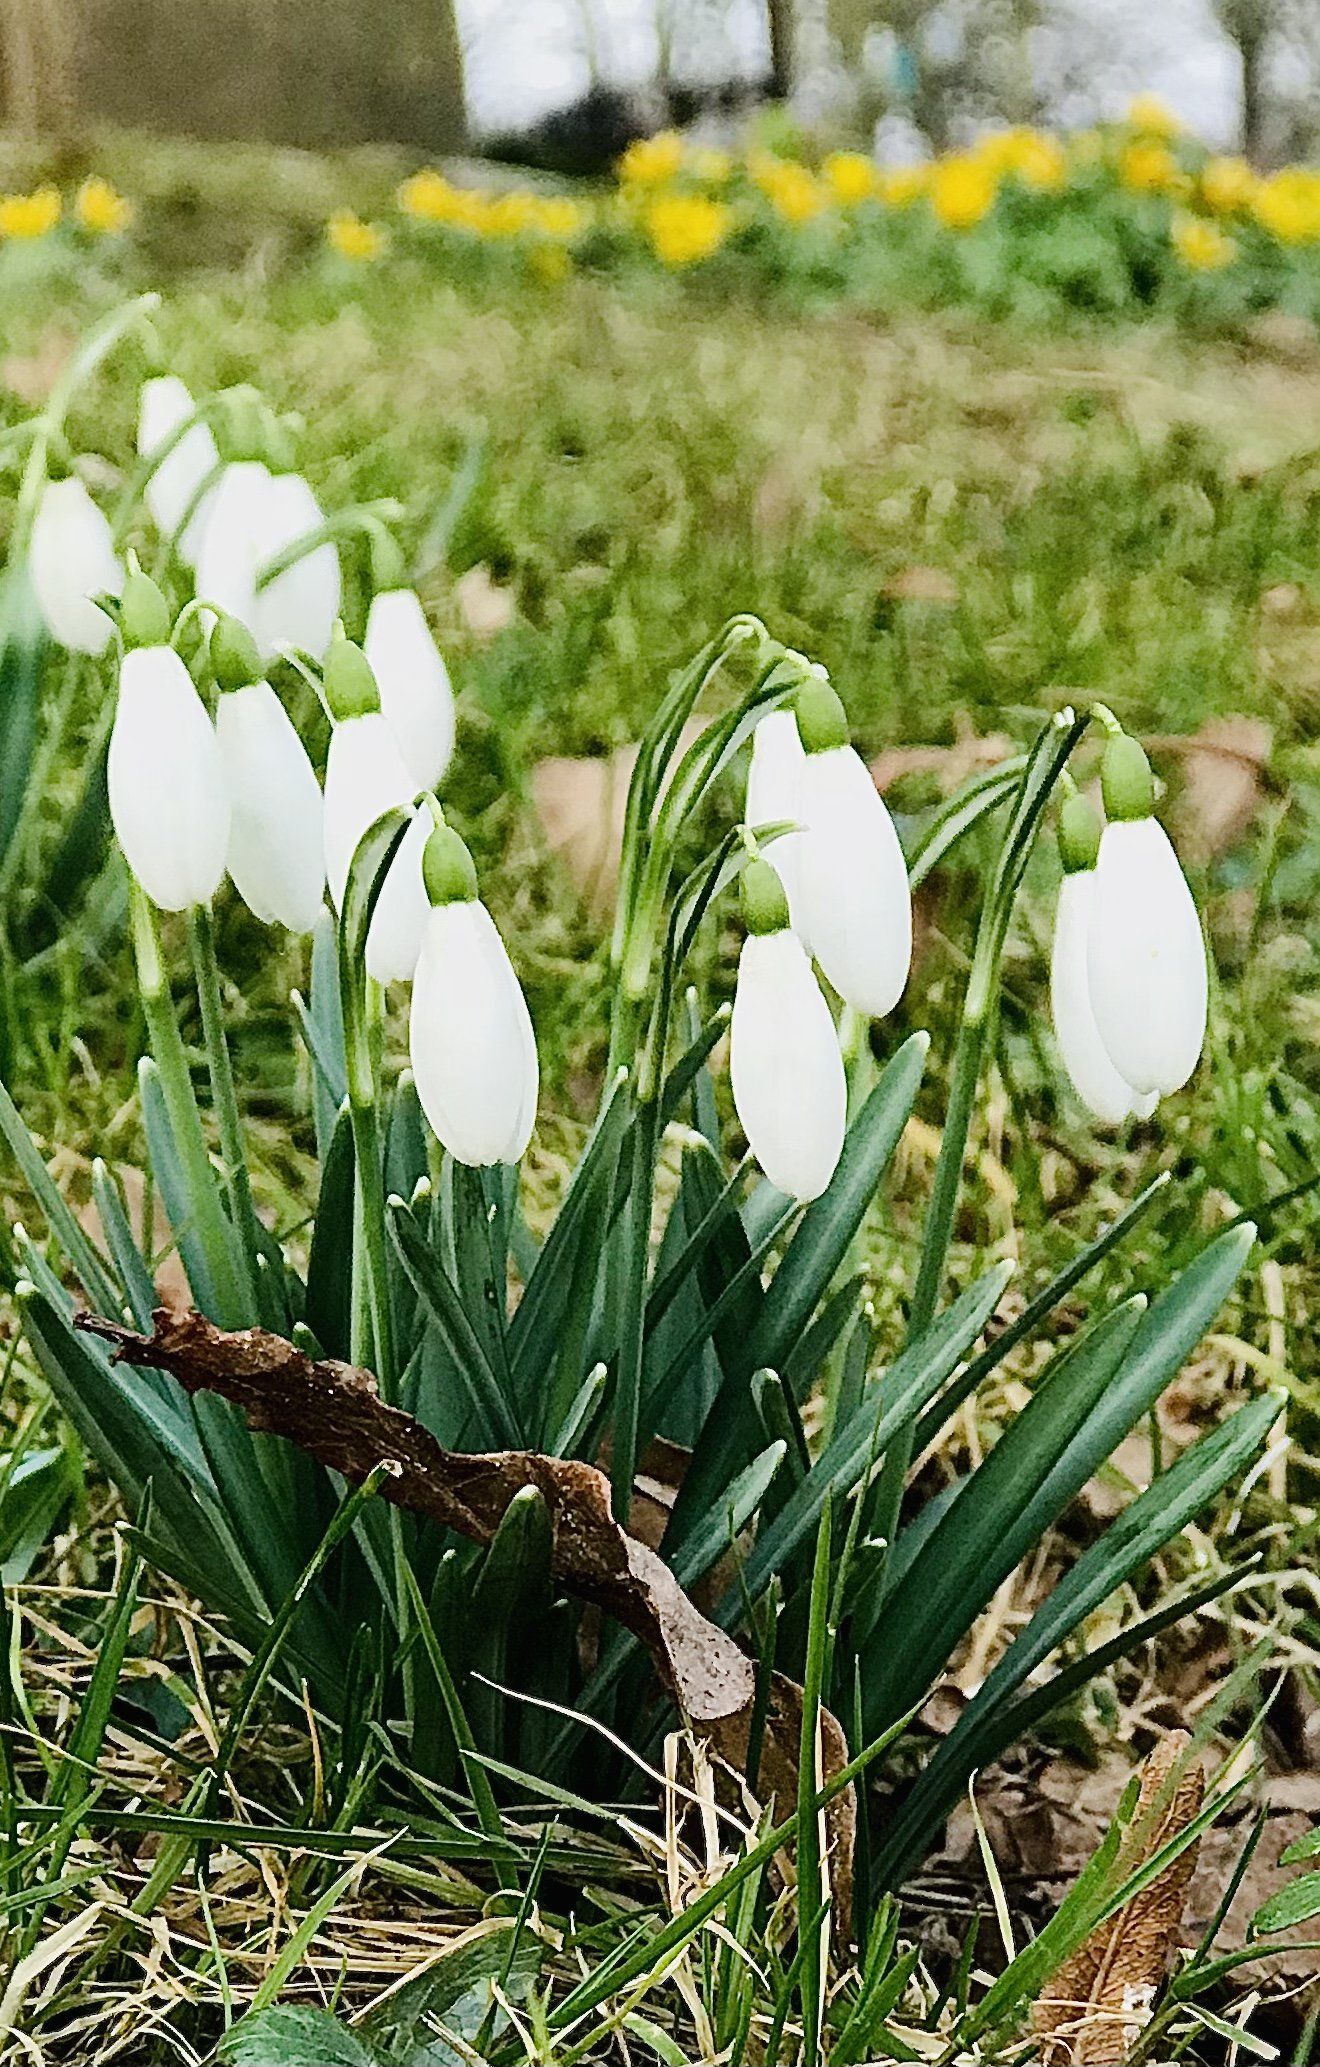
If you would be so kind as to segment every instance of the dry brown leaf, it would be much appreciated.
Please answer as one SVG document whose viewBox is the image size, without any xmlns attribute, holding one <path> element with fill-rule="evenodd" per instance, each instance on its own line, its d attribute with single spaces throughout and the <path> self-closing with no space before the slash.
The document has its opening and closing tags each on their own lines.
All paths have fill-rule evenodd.
<svg viewBox="0 0 1320 2067">
<path fill-rule="evenodd" d="M 969 734 L 946 746 L 911 746 L 886 749 L 871 762 L 871 773 L 878 789 L 883 793 L 904 776 L 934 772 L 943 792 L 950 793 L 971 776 L 999 764 L 1013 753 L 1012 743 L 1002 734 L 982 736 Z"/>
<path fill-rule="evenodd" d="M 511 624 L 516 614 L 516 603 L 512 591 L 496 584 L 487 565 L 478 564 L 469 568 L 454 584 L 454 597 L 464 621 L 476 639 L 484 641 L 492 638 Z"/>
<path fill-rule="evenodd" d="M 1183 777 L 1173 813 L 1180 850 L 1193 862 L 1202 866 L 1229 850 L 1247 832 L 1261 804 L 1272 743 L 1272 731 L 1265 722 L 1239 714 L 1208 719 L 1194 735 L 1166 736 L 1146 742 L 1153 750 L 1179 758 Z"/>
<path fill-rule="evenodd" d="M 738 1773 L 745 1771 L 756 1688 L 756 1667 L 730 1636 L 700 1614 L 657 1553 L 622 1529 L 611 1514 L 609 1481 L 595 1465 L 523 1451 L 468 1455 L 445 1450 L 421 1423 L 381 1399 L 374 1376 L 334 1360 L 313 1361 L 281 1338 L 262 1329 L 225 1333 L 196 1312 L 175 1313 L 157 1309 L 150 1339 L 98 1316 L 80 1314 L 74 1325 L 113 1343 L 117 1362 L 169 1372 L 188 1392 L 215 1392 L 237 1405 L 254 1431 L 285 1437 L 351 1483 L 358 1484 L 382 1461 L 395 1467 L 381 1485 L 381 1497 L 481 1544 L 490 1543 L 511 1500 L 528 1486 L 539 1490 L 551 1518 L 553 1575 L 568 1592 L 612 1615 L 642 1641 L 660 1678 L 696 1734 Z M 802 1710 L 802 1688 L 782 1674 L 773 1675 L 760 1763 L 759 1792 L 785 1815 L 796 1797 Z M 856 1806 L 851 1787 L 836 1796 L 827 1813 L 836 1917 L 848 1929 Z M 827 1783 L 848 1762 L 846 1739 L 834 1715 L 822 1710 L 822 1763 Z"/>
<path fill-rule="evenodd" d="M 914 564 L 899 570 L 883 584 L 882 594 L 893 600 L 921 602 L 949 606 L 957 602 L 959 593 L 956 581 L 944 570 L 926 565 Z"/>
<path fill-rule="evenodd" d="M 1121 2067 L 1149 2016 L 1155 1991 L 1163 1979 L 1180 1932 L 1188 1887 L 1195 1868 L 1197 1847 L 1193 1844 L 1101 1926 L 1060 1966 L 1033 2008 L 1032 2023 L 1046 2067 Z M 1145 1759 L 1136 1809 L 1114 1866 L 1116 1879 L 1124 1880 L 1187 1827 L 1201 1808 L 1205 1784 L 1199 1764 L 1187 1758 L 1192 1740 L 1186 1732 L 1174 1731 Z"/>
<path fill-rule="evenodd" d="M 1236 1952 L 1248 1942 L 1251 1918 L 1265 1902 L 1295 1880 L 1301 1868 L 1281 1866 L 1282 1855 L 1320 1822 L 1320 1770 L 1269 1775 L 1242 1816 L 1216 1824 L 1206 1834 L 1187 1904 L 1192 1927 L 1199 1931 L 1217 1911 L 1248 1834 L 1250 1817 L 1259 1807 L 1266 1811 L 1264 1826 L 1231 1905 L 1218 1930 L 1215 1943 L 1216 1953 Z M 1269 1940 L 1269 1948 L 1234 1971 L 1237 1984 L 1282 1992 L 1315 1980 L 1320 1969 L 1312 1945 L 1317 1933 L 1311 1921 Z"/>
<path fill-rule="evenodd" d="M 0 365 L 0 381 L 19 401 L 32 408 L 38 407 L 47 400 L 74 347 L 74 338 L 64 331 L 47 332 L 35 351 L 28 355 L 10 354 Z"/>
<path fill-rule="evenodd" d="M 532 796 L 548 848 L 560 859 L 588 914 L 597 922 L 607 921 L 614 908 L 628 789 L 639 748 L 629 744 L 604 757 L 548 757 L 537 764 L 532 775 Z M 703 729 L 699 721 L 689 721 L 681 730 L 676 759 L 693 743 Z"/>
</svg>

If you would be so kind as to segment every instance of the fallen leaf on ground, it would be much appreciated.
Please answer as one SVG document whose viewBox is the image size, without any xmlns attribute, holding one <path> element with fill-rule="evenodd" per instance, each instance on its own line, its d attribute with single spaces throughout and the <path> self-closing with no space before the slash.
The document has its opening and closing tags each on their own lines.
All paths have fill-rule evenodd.
<svg viewBox="0 0 1320 2067">
<path fill-rule="evenodd" d="M 10 354 L 0 364 L 0 381 L 21 402 L 36 409 L 47 400 L 74 347 L 74 338 L 65 332 L 53 331 L 47 334 L 32 354 Z"/>
<path fill-rule="evenodd" d="M 1014 750 L 1012 743 L 1002 734 L 981 735 L 967 734 L 950 745 L 893 747 L 882 751 L 869 765 L 878 790 L 885 792 L 901 778 L 914 774 L 935 773 L 943 792 L 949 794 L 970 777 L 1009 758 Z"/>
<path fill-rule="evenodd" d="M 226 1333 L 195 1312 L 177 1313 L 157 1309 L 150 1339 L 95 1315 L 78 1315 L 75 1325 L 114 1344 L 117 1362 L 169 1372 L 189 1392 L 214 1392 L 236 1404 L 255 1431 L 285 1437 L 352 1484 L 360 1484 L 382 1461 L 395 1467 L 380 1487 L 382 1498 L 482 1544 L 490 1543 L 511 1500 L 529 1486 L 539 1491 L 551 1518 L 553 1574 L 567 1592 L 606 1611 L 636 1635 L 693 1731 L 738 1773 L 745 1770 L 756 1695 L 756 1666 L 728 1634 L 704 1618 L 657 1554 L 622 1528 L 611 1515 L 609 1481 L 593 1464 L 522 1451 L 467 1455 L 445 1450 L 422 1424 L 382 1400 L 371 1373 L 333 1360 L 315 1361 L 263 1328 Z M 778 1672 L 772 1678 L 760 1762 L 760 1790 L 784 1816 L 796 1798 L 803 1690 Z M 835 1797 L 827 1812 L 835 1912 L 846 1932 L 850 1910 L 856 1805 L 851 1787 Z M 847 1763 L 847 1742 L 835 1717 L 821 1710 L 822 1768 L 826 1783 Z"/>
<path fill-rule="evenodd" d="M 916 601 L 948 606 L 957 602 L 959 593 L 956 582 L 945 570 L 925 565 L 912 565 L 899 570 L 883 584 L 882 593 L 893 600 Z"/>
<path fill-rule="evenodd" d="M 1033 2007 L 1032 2026 L 1046 2067 L 1121 2067 L 1150 2015 L 1154 1998 L 1179 1939 L 1188 1886 L 1196 1864 L 1196 1845 L 1190 1845 L 1150 1883 L 1097 1928 L 1059 1967 Z M 1139 1797 L 1113 1869 L 1115 1887 L 1188 1827 L 1201 1807 L 1205 1784 L 1199 1763 L 1188 1759 L 1192 1738 L 1177 1730 L 1164 1739 L 1144 1762 Z"/>
<path fill-rule="evenodd" d="M 548 848 L 561 861 L 588 914 L 598 923 L 609 919 L 614 908 L 628 789 L 639 748 L 628 744 L 603 757 L 548 757 L 537 764 L 532 773 L 532 797 Z M 704 729 L 698 721 L 689 721 L 679 736 L 678 758 Z"/>
<path fill-rule="evenodd" d="M 1263 796 L 1272 740 L 1272 730 L 1263 721 L 1245 716 L 1228 715 L 1207 720 L 1194 735 L 1162 737 L 1145 742 L 1156 753 L 1175 757 L 1181 762 L 1182 780 L 1173 809 L 1174 829 L 1182 854 L 1197 865 L 1206 865 L 1235 845 L 1251 827 Z"/>
<path fill-rule="evenodd" d="M 489 640 L 508 627 L 516 616 L 516 602 L 512 591 L 496 584 L 487 565 L 478 564 L 471 567 L 454 583 L 453 594 L 464 622 L 477 640 Z"/>
</svg>

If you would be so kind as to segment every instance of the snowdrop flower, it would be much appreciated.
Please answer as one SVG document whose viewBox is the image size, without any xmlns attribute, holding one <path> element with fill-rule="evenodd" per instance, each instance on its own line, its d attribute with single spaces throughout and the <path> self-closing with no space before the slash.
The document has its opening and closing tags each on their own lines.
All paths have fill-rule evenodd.
<svg viewBox="0 0 1320 2067">
<path fill-rule="evenodd" d="M 91 599 L 102 594 L 121 595 L 124 573 L 115 553 L 111 526 L 79 478 L 71 476 L 47 482 L 36 512 L 29 545 L 29 573 L 38 608 L 51 636 L 68 650 L 96 656 L 103 652 L 113 632 L 112 620 Z"/>
<path fill-rule="evenodd" d="M 214 488 L 202 495 L 203 485 L 219 466 L 219 452 L 209 424 L 194 419 L 156 466 L 146 484 L 145 499 L 157 531 L 166 539 L 173 539 L 181 559 L 189 565 L 194 564 L 206 524 Z M 195 400 L 183 381 L 172 374 L 146 380 L 140 393 L 136 451 L 143 460 L 166 444 L 187 420 L 195 417 Z"/>
<path fill-rule="evenodd" d="M 413 984 L 409 1031 L 411 1065 L 420 1102 L 439 1143 L 460 1163 L 476 1166 L 519 1162 L 531 1136 L 539 1089 L 537 1049 L 525 999 L 497 929 L 477 895 L 476 874 L 466 846 L 450 827 L 441 824 L 429 834 L 423 866 L 430 910 Z"/>
<path fill-rule="evenodd" d="M 399 586 L 377 592 L 370 606 L 363 645 L 377 682 L 382 710 L 418 789 L 437 789 L 449 765 L 455 738 L 455 713 L 453 692 L 446 665 L 432 638 L 419 598 L 412 590 Z"/>
<path fill-rule="evenodd" d="M 294 647 L 322 660 L 330 645 L 341 604 L 341 573 L 338 552 L 334 544 L 325 540 L 257 590 L 258 641 L 269 659 L 283 647 Z M 301 475 L 291 471 L 271 475 L 263 547 L 254 572 L 258 575 L 270 560 L 324 523 L 324 514 L 311 488 Z"/>
<path fill-rule="evenodd" d="M 1154 789 L 1149 763 L 1138 743 L 1121 733 L 1109 739 L 1102 765 L 1102 786 L 1107 822 L 1100 844 L 1088 947 L 1089 992 L 1100 1037 L 1118 1072 L 1140 1094 L 1170 1095 L 1188 1081 L 1200 1057 L 1206 1028 L 1208 986 L 1205 947 L 1196 907 L 1168 836 L 1153 815 Z"/>
<path fill-rule="evenodd" d="M 912 952 L 911 896 L 904 857 L 893 823 L 864 763 L 849 744 L 843 706 L 827 680 L 817 676 L 806 683 L 797 698 L 797 724 L 805 754 L 801 780 L 801 817 L 804 828 L 793 858 L 795 924 L 799 913 L 810 950 L 834 989 L 858 1013 L 878 1018 L 894 1008 L 906 987 Z"/>
<path fill-rule="evenodd" d="M 1082 1102 L 1101 1123 L 1116 1127 L 1131 1116 L 1148 1117 L 1158 1100 L 1155 1094 L 1142 1098 L 1120 1074 L 1101 1038 L 1091 1001 L 1088 955 L 1096 885 L 1095 867 L 1101 836 L 1098 818 L 1084 798 L 1074 795 L 1065 803 L 1060 817 L 1059 840 L 1064 872 L 1056 914 L 1051 967 L 1051 1004 L 1056 1039 L 1067 1075 Z"/>
<path fill-rule="evenodd" d="M 381 710 L 374 675 L 360 647 L 336 637 L 326 664 L 324 686 L 333 726 L 327 759 L 324 804 L 325 866 L 331 897 L 337 910 L 341 908 L 353 857 L 365 831 L 387 810 L 411 807 L 417 789 Z M 432 824 L 429 811 L 419 811 L 403 839 L 381 887 L 368 932 L 366 955 L 368 973 L 379 982 L 409 979 L 415 967 L 430 906 L 422 881 L 422 856 Z"/>
<path fill-rule="evenodd" d="M 805 755 L 793 709 L 774 710 L 760 720 L 753 733 L 743 821 L 751 828 L 787 821 L 797 823 L 801 820 Z M 804 917 L 796 882 L 801 835 L 788 832 L 773 842 L 773 865 L 788 898 L 794 929 L 807 945 Z"/>
<path fill-rule="evenodd" d="M 229 462 L 208 500 L 206 516 L 196 548 L 195 574 L 198 597 L 239 622 L 256 641 L 261 659 L 265 660 L 258 615 L 256 580 L 258 569 L 270 556 L 265 543 L 270 529 L 270 472 L 263 460 L 246 458 Z"/>
<path fill-rule="evenodd" d="M 294 646 L 322 660 L 330 645 L 342 598 L 338 551 L 328 540 L 310 551 L 262 586 L 260 578 L 265 568 L 286 549 L 324 523 L 322 511 L 308 483 L 292 470 L 273 471 L 267 459 L 281 459 L 279 430 L 256 395 L 241 389 L 230 396 L 230 414 L 237 455 L 225 468 L 211 498 L 197 549 L 196 580 L 198 597 L 239 621 L 253 636 L 263 661 L 268 662 L 285 646 Z"/>
<path fill-rule="evenodd" d="M 119 675 L 117 704 L 108 755 L 109 808 L 115 831 L 131 871 L 154 904 L 171 911 L 209 902 L 223 877 L 230 830 L 230 804 L 215 730 L 184 662 L 169 643 L 170 613 L 158 587 L 134 568 L 126 581 L 120 624 L 127 649 Z"/>
<path fill-rule="evenodd" d="M 803 1202 L 817 1198 L 830 1183 L 843 1146 L 847 1098 L 844 1066 L 833 1021 L 802 944 L 790 926 L 788 901 L 778 874 L 768 862 L 758 859 L 747 864 L 742 879 L 743 906 L 749 930 L 741 951 L 730 1033 L 731 1082 L 737 1115 L 758 1163 L 774 1187 Z"/>
<path fill-rule="evenodd" d="M 225 617 L 217 621 L 210 634 L 210 657 L 220 692 L 215 732 L 232 812 L 226 866 L 237 891 L 257 918 L 301 933 L 311 930 L 321 909 L 325 879 L 322 796 L 306 748 L 276 693 L 268 683 L 252 636 L 236 619 Z"/>
</svg>

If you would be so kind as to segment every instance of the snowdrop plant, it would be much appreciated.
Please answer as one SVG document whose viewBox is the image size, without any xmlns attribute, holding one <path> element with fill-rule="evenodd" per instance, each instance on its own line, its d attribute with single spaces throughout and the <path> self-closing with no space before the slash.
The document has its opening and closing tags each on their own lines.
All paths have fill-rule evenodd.
<svg viewBox="0 0 1320 2067">
<path fill-rule="evenodd" d="M 1213 1571 L 1186 1597 L 1133 1607 L 1119 1635 L 1088 1652 L 1078 1634 L 1248 1464 L 1280 1406 L 1257 1397 L 1193 1444 L 1081 1552 L 1003 1647 L 952 1731 L 934 1743 L 913 1718 L 995 1593 L 1169 1384 L 1232 1292 L 1254 1235 L 1235 1225 L 1202 1245 L 1150 1300 L 1095 1295 L 1084 1327 L 1052 1325 L 1164 1193 L 1153 1184 L 987 1338 L 1012 1266 L 955 1259 L 953 1240 L 1014 905 L 1043 817 L 1089 719 L 1059 712 L 1013 766 L 976 781 L 921 828 L 906 857 L 819 668 L 738 617 L 665 690 L 640 745 L 627 801 L 615 924 L 603 957 L 610 1032 L 596 1119 L 549 1221 L 528 1217 L 518 1163 L 534 1144 L 539 1076 L 531 1016 L 463 839 L 419 781 L 436 763 L 406 758 L 364 650 L 336 635 L 319 678 L 331 725 L 322 813 L 329 909 L 316 918 L 299 1018 L 307 1053 L 317 1180 L 304 1225 L 284 1227 L 272 1209 L 234 1080 L 210 903 L 227 863 L 241 893 L 278 923 L 305 920 L 321 890 L 305 764 L 264 694 L 260 639 L 218 618 L 197 673 L 220 706 L 214 725 L 176 650 L 207 591 L 175 623 L 134 572 L 124 590 L 115 816 L 135 880 L 130 906 L 148 1048 L 138 1072 L 149 1163 L 198 1312 L 221 1330 L 266 1329 L 310 1385 L 302 1442 L 276 1441 L 211 1389 L 124 1365 L 75 1317 L 151 1334 L 153 1271 L 109 1169 L 95 1167 L 96 1239 L 60 1195 L 10 1099 L 0 1094 L 0 1129 L 46 1219 L 45 1241 L 15 1229 L 18 1301 L 28 1345 L 83 1441 L 132 1503 L 152 1487 L 148 1551 L 258 1648 L 278 1625 L 286 1663 L 352 1761 L 377 1731 L 400 1745 L 422 1783 L 449 1786 L 483 1818 L 519 1772 L 600 1798 L 637 1783 L 575 1714 L 650 1752 L 670 1722 L 634 1620 L 604 1621 L 567 1579 L 546 1493 L 551 1465 L 594 1466 L 592 1528 L 627 1527 L 657 1438 L 687 1453 L 656 1554 L 617 1534 L 613 1578 L 645 1572 L 669 1603 L 704 1584 L 711 1654 L 730 1639 L 747 1687 L 746 1782 L 765 1788 L 757 1730 L 779 1716 L 785 1676 L 802 1683 L 801 1918 L 820 1918 L 813 1736 L 822 1706 L 863 1764 L 903 1740 L 900 1792 L 880 1817 L 860 1798 L 857 1925 L 914 1870 L 972 1773 L 1098 1673 L 1231 1583 Z M 940 1137 L 903 1329 L 878 1323 L 856 1247 L 923 1086 L 928 1038 L 876 1027 L 877 1070 L 851 1110 L 824 980 L 858 1015 L 891 1013 L 910 977 L 911 890 L 973 825 L 998 826 L 943 1099 Z M 370 1373 L 349 1388 L 411 1417 L 463 1476 L 470 1456 L 523 1476 L 496 1529 L 481 1540 L 376 1492 L 399 1483 L 387 1455 L 346 1506 L 341 1472 L 312 1457 L 340 1365 Z M 910 1463 L 1021 1344 L 1038 1345 L 1030 1402 L 934 1508 L 911 1485 Z M 404 854 L 415 852 L 419 907 L 405 1059 L 393 1044 L 371 937 Z M 142 690 L 210 826 L 204 869 L 177 813 L 146 826 Z M 737 892 L 747 923 L 733 1005 L 695 995 L 693 948 Z M 160 908 L 185 910 L 208 1083 L 188 1066 Z M 727 1160 L 715 1058 L 728 1029 L 734 1103 L 752 1156 Z M 701 836 L 749 753 L 756 822 Z M 1162 1051 L 1124 1079 L 1142 1096 L 1182 1066 Z M 1120 833 L 1144 824 L 1127 789 L 1109 803 Z M 242 1335 L 233 1355 L 261 1364 L 264 1338 Z"/>
</svg>

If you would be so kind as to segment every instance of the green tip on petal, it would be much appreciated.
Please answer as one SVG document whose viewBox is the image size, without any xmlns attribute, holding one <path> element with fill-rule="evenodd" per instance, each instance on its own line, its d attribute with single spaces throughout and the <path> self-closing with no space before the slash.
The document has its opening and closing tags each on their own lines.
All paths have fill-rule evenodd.
<svg viewBox="0 0 1320 2067">
<path fill-rule="evenodd" d="M 429 836 L 423 851 L 423 881 L 431 906 L 475 901 L 478 894 L 477 876 L 470 852 L 460 836 L 446 824 L 440 824 Z"/>
<path fill-rule="evenodd" d="M 377 594 L 390 592 L 404 587 L 406 580 L 406 566 L 403 552 L 397 541 L 390 532 L 382 528 L 371 532 L 370 551 L 373 592 Z"/>
<path fill-rule="evenodd" d="M 247 627 L 231 615 L 224 614 L 218 617 L 210 633 L 209 642 L 210 663 L 217 683 L 222 691 L 236 690 L 263 680 L 266 674 L 256 642 Z"/>
<path fill-rule="evenodd" d="M 120 627 L 125 646 L 129 648 L 165 645 L 169 643 L 172 626 L 172 614 L 160 587 L 137 567 L 126 575 L 120 609 Z"/>
<path fill-rule="evenodd" d="M 1095 867 L 1098 857 L 1102 829 L 1099 817 L 1087 798 L 1080 794 L 1075 794 L 1066 799 L 1060 810 L 1058 832 L 1060 854 L 1065 872 L 1070 873 L 1089 871 Z"/>
<path fill-rule="evenodd" d="M 813 677 L 802 684 L 797 693 L 795 705 L 798 727 L 803 747 L 809 753 L 826 751 L 848 744 L 849 736 L 846 714 L 840 698 L 829 682 L 821 677 Z"/>
<path fill-rule="evenodd" d="M 332 719 L 336 722 L 377 712 L 380 708 L 380 699 L 375 677 L 362 649 L 338 633 L 332 643 L 325 665 L 323 680 L 325 699 Z"/>
<path fill-rule="evenodd" d="M 789 907 L 781 879 L 771 864 L 758 857 L 749 861 L 742 872 L 741 885 L 742 908 L 749 934 L 764 935 L 787 930 L 790 924 Z"/>
<path fill-rule="evenodd" d="M 219 422 L 226 457 L 235 461 L 265 460 L 266 454 L 266 426 L 267 406 L 256 388 L 244 382 L 225 390 L 221 398 L 222 410 Z"/>
<path fill-rule="evenodd" d="M 1119 822 L 1143 819 L 1152 815 L 1154 808 L 1154 782 L 1148 758 L 1138 742 L 1124 732 L 1111 737 L 1106 745 L 1102 761 L 1101 778 L 1104 807 L 1109 820 Z"/>
</svg>

